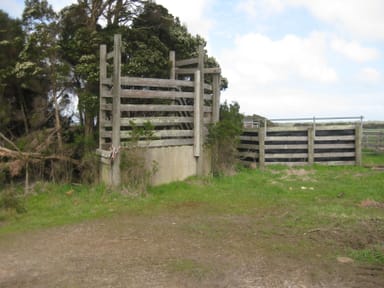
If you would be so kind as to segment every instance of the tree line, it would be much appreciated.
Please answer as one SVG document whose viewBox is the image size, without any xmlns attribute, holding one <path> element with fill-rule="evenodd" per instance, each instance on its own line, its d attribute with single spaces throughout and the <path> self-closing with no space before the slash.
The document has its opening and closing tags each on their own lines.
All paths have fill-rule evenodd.
<svg viewBox="0 0 384 288">
<path fill-rule="evenodd" d="M 58 11 L 54 10 L 47 0 L 26 0 L 21 19 L 14 19 L 0 9 L 0 183 L 10 182 L 31 171 L 34 176 L 45 180 L 66 181 L 92 181 L 96 175 L 88 171 L 95 167 L 91 156 L 95 150 L 98 137 L 99 83 L 99 45 L 106 44 L 112 48 L 114 34 L 118 33 L 122 35 L 124 46 L 122 74 L 127 76 L 168 78 L 170 65 L 169 58 L 169 51 L 174 50 L 180 59 L 195 57 L 200 45 L 206 46 L 206 41 L 198 35 L 192 35 L 179 19 L 170 14 L 166 8 L 152 1 L 134 0 L 81 0 Z M 218 66 L 217 60 L 209 56 L 208 65 Z"/>
</svg>

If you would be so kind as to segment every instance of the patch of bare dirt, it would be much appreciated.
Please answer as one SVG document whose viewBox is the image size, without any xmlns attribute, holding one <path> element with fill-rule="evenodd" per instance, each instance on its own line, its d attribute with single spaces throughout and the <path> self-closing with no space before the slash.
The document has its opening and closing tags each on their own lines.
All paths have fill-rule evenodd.
<svg viewBox="0 0 384 288">
<path fill-rule="evenodd" d="M 86 222 L 79 224 L 30 232 L 0 236 L 0 287 L 8 288 L 19 287 L 27 288 L 36 287 L 141 287 L 240 287 L 244 288 L 259 287 L 379 287 L 384 281 L 384 274 L 381 268 L 362 267 L 354 263 L 341 263 L 337 261 L 336 256 L 332 259 L 321 257 L 324 247 L 315 242 L 311 251 L 302 255 L 279 253 L 278 244 L 272 235 L 263 235 L 256 218 L 248 216 L 200 216 L 195 213 L 186 213 L 182 208 L 192 210 L 201 204 L 197 202 L 185 202 L 179 207 L 169 207 L 169 214 L 156 216 L 142 216 L 122 215 L 107 219 Z M 303 234 L 286 240 L 293 243 L 302 238 Z M 276 246 L 276 249 L 265 249 L 265 245 Z"/>
<path fill-rule="evenodd" d="M 384 202 L 379 202 L 374 200 L 368 199 L 364 200 L 359 204 L 360 207 L 369 208 L 384 208 Z"/>
</svg>

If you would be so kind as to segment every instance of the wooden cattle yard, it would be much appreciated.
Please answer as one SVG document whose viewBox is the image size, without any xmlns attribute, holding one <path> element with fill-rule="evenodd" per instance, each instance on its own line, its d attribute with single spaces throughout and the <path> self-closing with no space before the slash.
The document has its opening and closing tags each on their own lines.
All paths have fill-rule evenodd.
<svg viewBox="0 0 384 288">
<path fill-rule="evenodd" d="M 273 164 L 294 165 L 310 165 L 316 163 L 330 165 L 361 165 L 362 133 L 362 123 L 330 125 L 313 123 L 311 124 L 283 125 L 266 127 L 250 128 L 245 128 L 238 148 L 240 160 L 247 165 L 257 165 L 260 167 Z"/>
<path fill-rule="evenodd" d="M 220 68 L 208 68 L 204 67 L 205 53 L 201 46 L 196 58 L 177 60 L 174 52 L 170 51 L 170 59 L 171 67 L 169 79 L 162 79 L 131 77 L 121 75 L 122 40 L 120 35 L 115 35 L 113 51 L 107 53 L 107 45 L 101 45 L 100 50 L 100 131 L 98 152 L 104 165 L 109 167 L 103 181 L 116 185 L 120 185 L 120 150 L 125 148 L 132 144 L 132 135 L 135 128 L 150 125 L 152 130 L 150 137 L 136 139 L 136 145 L 150 149 L 169 147 L 193 147 L 184 158 L 190 159 L 186 166 L 196 165 L 196 175 L 204 174 L 205 153 L 203 151 L 203 146 L 207 131 L 206 124 L 218 122 L 219 116 L 220 94 Z M 171 163 L 163 163 L 162 169 L 167 169 Z M 108 66 L 112 67 L 112 75 L 108 75 Z"/>
</svg>

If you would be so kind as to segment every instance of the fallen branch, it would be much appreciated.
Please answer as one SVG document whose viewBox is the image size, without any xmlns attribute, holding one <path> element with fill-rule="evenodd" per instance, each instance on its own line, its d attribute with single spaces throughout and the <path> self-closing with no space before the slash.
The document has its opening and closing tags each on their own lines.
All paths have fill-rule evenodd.
<svg viewBox="0 0 384 288">
<path fill-rule="evenodd" d="M 80 165 L 80 161 L 71 158 L 63 155 L 42 155 L 41 153 L 27 152 L 16 151 L 3 147 L 0 146 L 0 157 L 6 157 L 16 159 L 23 160 L 27 162 L 35 160 L 55 160 L 66 161 L 76 165 Z"/>
</svg>

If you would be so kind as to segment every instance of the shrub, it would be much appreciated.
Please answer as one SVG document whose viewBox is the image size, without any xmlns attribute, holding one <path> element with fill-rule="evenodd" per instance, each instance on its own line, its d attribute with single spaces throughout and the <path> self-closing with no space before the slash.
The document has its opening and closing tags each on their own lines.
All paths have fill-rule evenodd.
<svg viewBox="0 0 384 288">
<path fill-rule="evenodd" d="M 231 104 L 224 102 L 220 107 L 220 120 L 209 127 L 209 131 L 207 144 L 212 153 L 212 170 L 214 175 L 229 175 L 233 173 L 237 164 L 237 148 L 242 131 L 243 125 L 243 120 L 244 116 L 239 112 L 240 108 L 239 104 L 235 102 Z"/>
<path fill-rule="evenodd" d="M 26 209 L 24 203 L 24 197 L 13 188 L 7 188 L 9 189 L 4 189 L 0 195 L 0 209 L 9 210 L 14 211 L 18 213 L 25 213 Z"/>
</svg>

